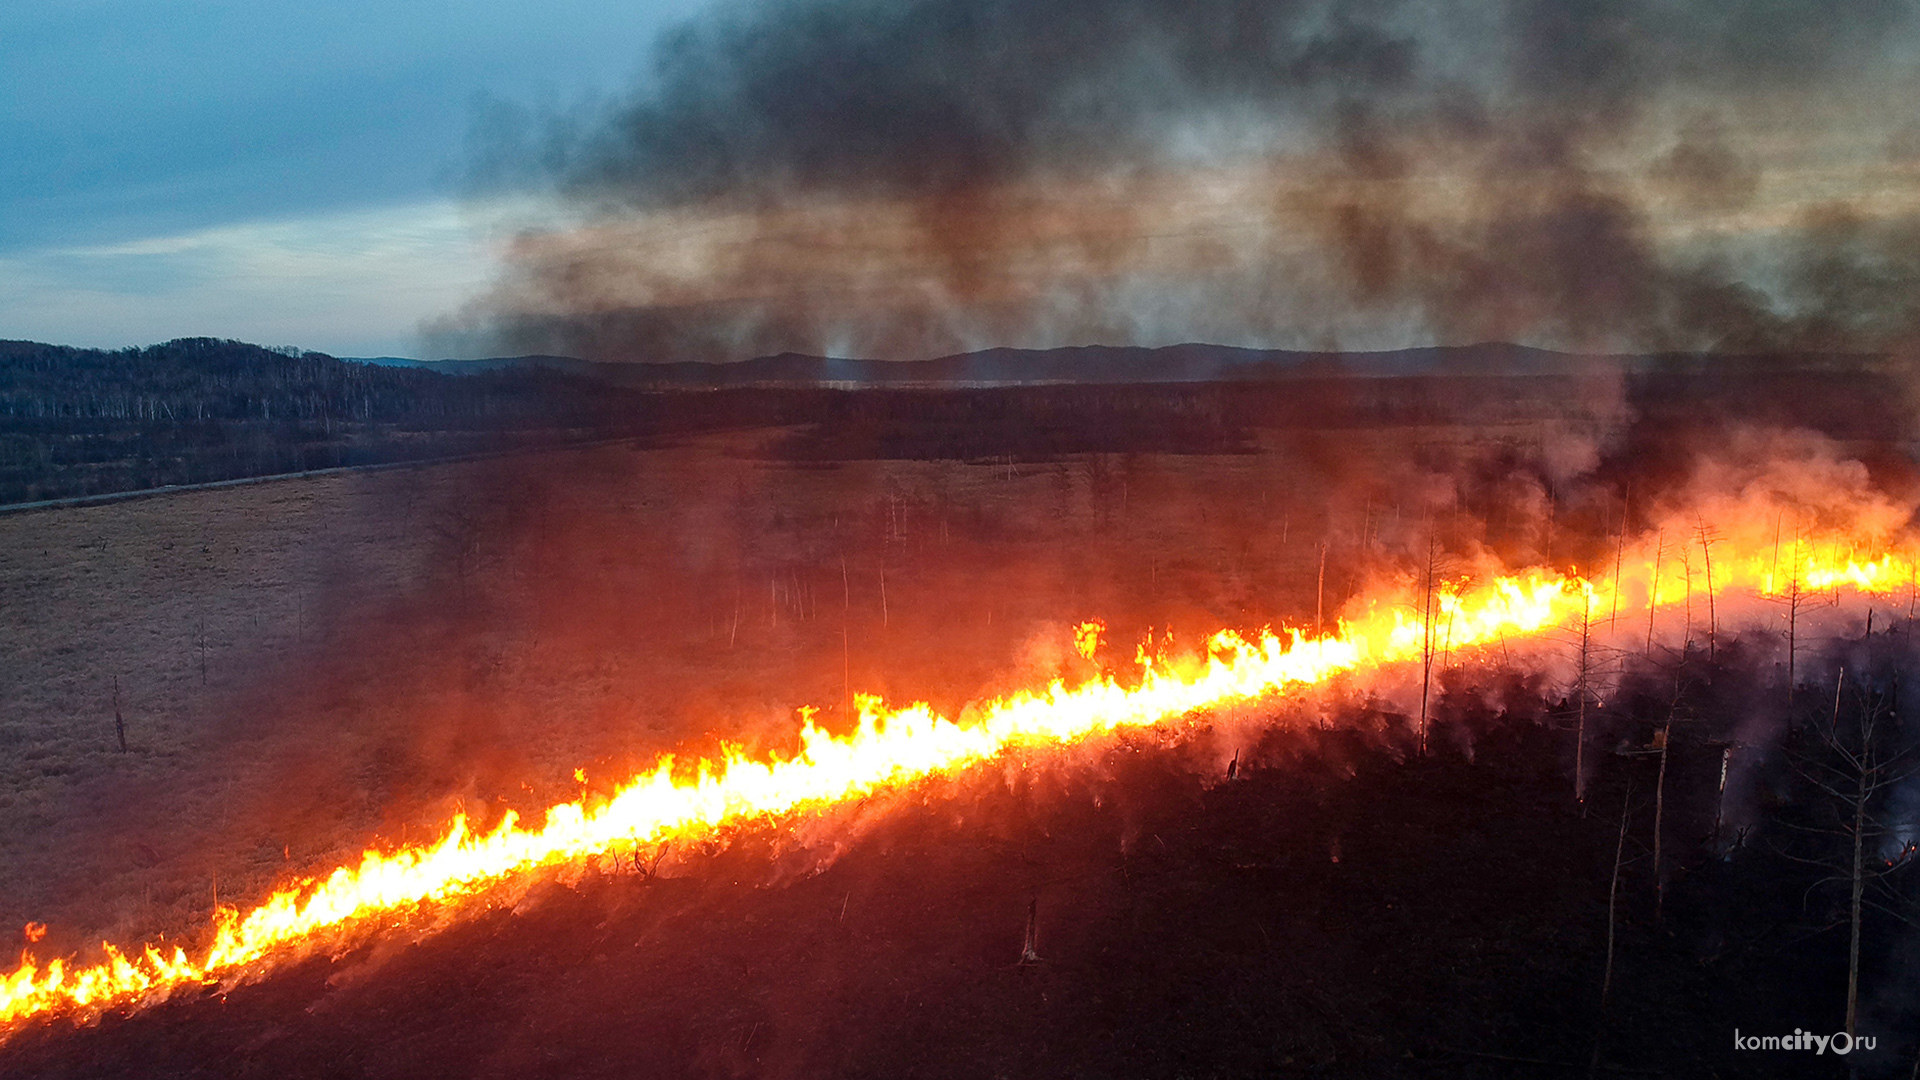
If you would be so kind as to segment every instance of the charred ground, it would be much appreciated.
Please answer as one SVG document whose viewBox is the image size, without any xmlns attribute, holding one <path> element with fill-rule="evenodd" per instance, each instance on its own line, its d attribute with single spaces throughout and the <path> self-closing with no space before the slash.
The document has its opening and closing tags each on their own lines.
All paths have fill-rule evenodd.
<svg viewBox="0 0 1920 1080">
<path fill-rule="evenodd" d="M 1609 753 L 1584 806 L 1568 796 L 1566 706 L 1519 677 L 1454 678 L 1430 756 L 1414 754 L 1410 717 L 1362 708 L 1334 715 L 1330 729 L 1283 725 L 1243 747 L 1236 781 L 1213 768 L 1231 733 L 1204 727 L 1183 743 L 1129 739 L 1065 765 L 941 783 L 885 800 L 851 848 L 816 873 L 821 853 L 784 832 L 745 832 L 699 850 L 669 853 L 652 877 L 626 860 L 494 899 L 488 912 L 436 933 L 390 935 L 224 994 L 197 996 L 79 1030 L 48 1024 L 7 1045 L 10 1074 L 53 1077 L 146 1076 L 1520 1076 L 1587 1072 L 1601 1038 L 1600 1075 L 1776 1076 L 1780 1061 L 1728 1050 L 1733 1032 L 1834 1029 L 1845 983 L 1844 936 L 1832 933 L 1826 896 L 1764 844 L 1784 830 L 1772 821 L 1741 846 L 1715 845 L 1712 781 L 1727 716 L 1757 677 L 1730 648 L 1731 663 L 1684 662 L 1698 728 L 1676 739 L 1665 819 L 1670 876 L 1662 912 L 1649 859 L 1655 774 L 1645 750 L 1667 704 L 1629 695 L 1606 718 Z M 1897 1076 L 1911 1060 L 1912 940 L 1878 917 L 1869 972 L 1878 990 L 1866 1024 L 1886 1033 L 1867 1073 Z M 1599 1010 L 1614 862 L 1623 813 L 1627 831 L 1610 1006 Z M 1018 963 L 1031 903 L 1040 962 Z M 1883 661 L 1905 651 L 1904 626 L 1875 645 Z M 1776 814 L 1804 796 L 1783 779 Z"/>
</svg>

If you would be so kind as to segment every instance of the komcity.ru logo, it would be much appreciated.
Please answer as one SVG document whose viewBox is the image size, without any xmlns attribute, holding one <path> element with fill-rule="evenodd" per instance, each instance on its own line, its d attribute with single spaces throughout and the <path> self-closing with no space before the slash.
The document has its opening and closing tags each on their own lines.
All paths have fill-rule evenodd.
<svg viewBox="0 0 1920 1080">
<path fill-rule="evenodd" d="M 1797 1028 L 1789 1035 L 1745 1036 L 1736 1028 L 1734 1039 L 1735 1050 L 1765 1050 L 1812 1051 L 1818 1054 L 1826 1054 L 1829 1050 L 1838 1055 L 1844 1055 L 1856 1050 L 1874 1050 L 1878 1039 L 1871 1036 L 1853 1036 L 1843 1031 L 1828 1035 L 1817 1035 Z"/>
</svg>

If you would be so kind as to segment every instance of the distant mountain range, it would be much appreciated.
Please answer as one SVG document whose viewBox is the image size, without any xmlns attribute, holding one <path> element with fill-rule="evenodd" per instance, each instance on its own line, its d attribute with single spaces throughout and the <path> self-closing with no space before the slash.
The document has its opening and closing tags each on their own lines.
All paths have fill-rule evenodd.
<svg viewBox="0 0 1920 1080">
<path fill-rule="evenodd" d="M 1348 353 L 1259 350 L 1210 345 L 989 350 L 923 361 L 857 360 L 786 354 L 732 363 L 615 364 L 552 356 L 426 361 L 386 357 L 359 360 L 210 339 L 181 339 L 160 345 L 109 351 L 0 340 L 0 507 L 343 467 L 358 467 L 614 439 L 660 439 L 713 430 L 784 429 L 793 432 L 764 452 L 792 460 L 904 459 L 1039 460 L 1083 452 L 1225 453 L 1253 446 L 1250 431 L 1489 423 L 1562 416 L 1590 401 L 1628 400 L 1639 415 L 1685 424 L 1708 414 L 1764 417 L 1859 439 L 1905 439 L 1910 425 L 1910 374 L 1876 358 L 1836 356 L 1584 356 L 1505 344 Z"/>
<path fill-rule="evenodd" d="M 543 355 L 481 359 L 426 361 L 392 357 L 348 358 L 377 365 L 423 368 L 453 375 L 542 368 L 635 389 L 792 388 L 973 388 L 1069 384 L 1094 385 L 1269 381 L 1335 375 L 1398 377 L 1421 375 L 1568 375 L 1643 367 L 1651 358 L 1584 356 L 1500 343 L 1355 353 L 1267 350 L 1187 343 L 1164 347 L 1090 346 L 1037 350 L 997 348 L 921 361 L 843 359 L 788 353 L 731 363 L 610 363 Z"/>
</svg>

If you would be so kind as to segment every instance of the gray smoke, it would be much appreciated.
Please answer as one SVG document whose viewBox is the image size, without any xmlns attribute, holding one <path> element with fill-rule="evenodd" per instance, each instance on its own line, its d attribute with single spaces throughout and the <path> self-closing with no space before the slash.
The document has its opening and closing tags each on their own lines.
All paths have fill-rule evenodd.
<svg viewBox="0 0 1920 1080">
<path fill-rule="evenodd" d="M 1913 0 L 1828 5 L 1810 0 L 1473 0 L 1469 2 L 1286 0 L 777 0 L 722 7 L 661 43 L 647 88 L 616 102 L 545 116 L 497 104 L 476 128 L 475 194 L 537 190 L 550 209 L 511 243 L 497 285 L 440 331 L 493 347 L 635 360 L 718 359 L 789 350 L 911 357 L 982 346 L 1211 340 L 1250 345 L 1356 347 L 1501 339 L 1568 348 L 1877 351 L 1906 348 L 1920 323 L 1920 183 L 1912 111 L 1887 104 L 1920 97 Z"/>
</svg>

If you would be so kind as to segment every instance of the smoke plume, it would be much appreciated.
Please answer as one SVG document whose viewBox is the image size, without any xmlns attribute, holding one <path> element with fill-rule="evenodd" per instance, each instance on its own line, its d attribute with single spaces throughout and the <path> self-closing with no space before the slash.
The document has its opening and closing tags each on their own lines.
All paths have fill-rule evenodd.
<svg viewBox="0 0 1920 1080">
<path fill-rule="evenodd" d="M 1877 0 L 1837 7 L 1804 0 L 1654 3 L 1643 0 L 1485 0 L 1437 7 L 1405 0 L 1061 0 L 1043 5 L 996 0 L 773 0 L 723 6 L 661 42 L 645 87 L 613 101 L 545 115 L 495 103 L 475 125 L 474 193 L 538 192 L 542 209 L 512 235 L 494 288 L 436 328 L 443 344 L 626 360 L 727 359 L 788 350 L 908 358 L 992 345 L 1214 341 L 1247 345 L 1360 348 L 1502 339 L 1579 350 L 1904 351 L 1920 325 L 1920 187 L 1910 119 L 1880 106 L 1915 90 L 1913 2 Z"/>
</svg>

